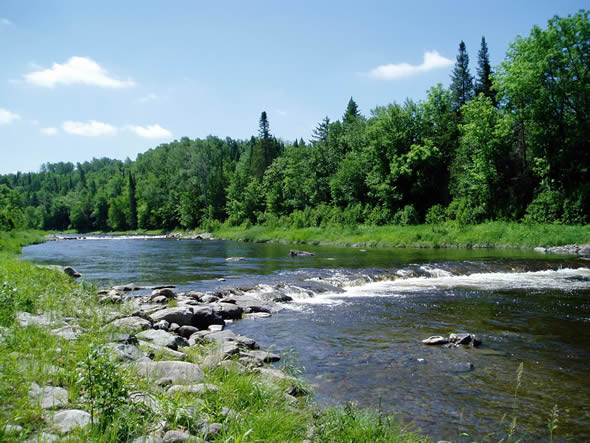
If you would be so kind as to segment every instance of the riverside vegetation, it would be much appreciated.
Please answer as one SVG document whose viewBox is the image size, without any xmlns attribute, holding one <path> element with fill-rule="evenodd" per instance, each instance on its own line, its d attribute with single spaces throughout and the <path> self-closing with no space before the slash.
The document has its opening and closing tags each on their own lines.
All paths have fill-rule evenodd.
<svg viewBox="0 0 590 443">
<path fill-rule="evenodd" d="M 283 367 L 283 372 L 252 368 L 262 362 L 245 366 L 237 360 L 240 354 L 223 364 L 211 365 L 204 372 L 198 366 L 220 352 L 219 345 L 198 341 L 174 351 L 151 344 L 149 349 L 154 362 L 175 361 L 189 368 L 180 378 L 173 373 L 168 379 L 154 381 L 141 369 L 155 367 L 134 344 L 134 336 L 114 326 L 113 319 L 126 320 L 136 307 L 130 303 L 104 304 L 95 287 L 87 282 L 78 282 L 60 271 L 17 260 L 18 247 L 42 238 L 39 233 L 0 232 L 0 416 L 0 441 L 159 441 L 162 436 L 173 442 L 191 435 L 195 440 L 226 441 L 385 441 L 428 441 L 426 437 L 409 431 L 391 417 L 376 411 L 361 410 L 351 405 L 341 408 L 320 409 L 313 404 L 310 391 L 302 381 L 290 375 L 298 373 L 296 366 L 287 362 Z M 135 353 L 140 363 L 123 363 Z M 145 319 L 134 317 L 150 325 Z"/>
</svg>

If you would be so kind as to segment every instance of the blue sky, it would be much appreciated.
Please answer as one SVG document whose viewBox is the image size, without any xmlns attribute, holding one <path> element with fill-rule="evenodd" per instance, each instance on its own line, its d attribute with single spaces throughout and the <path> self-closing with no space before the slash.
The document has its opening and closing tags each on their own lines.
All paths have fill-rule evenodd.
<svg viewBox="0 0 590 443">
<path fill-rule="evenodd" d="M 260 111 L 267 111 L 272 134 L 283 139 L 309 138 L 313 128 L 326 114 L 331 120 L 340 119 L 351 95 L 366 116 L 378 105 L 404 101 L 406 97 L 422 101 L 428 88 L 440 82 L 447 86 L 460 40 L 465 40 L 474 73 L 480 40 L 485 34 L 493 65 L 499 64 L 516 34 L 527 35 L 534 24 L 544 26 L 552 15 L 567 16 L 588 5 L 582 1 L 533 1 L 453 2 L 444 0 L 400 2 L 388 1 L 180 1 L 44 1 L 0 0 L 0 173 L 38 171 L 42 163 L 62 161 L 78 162 L 103 157 L 126 159 L 163 143 L 186 136 L 194 138 L 212 135 L 248 138 L 256 133 Z"/>
</svg>

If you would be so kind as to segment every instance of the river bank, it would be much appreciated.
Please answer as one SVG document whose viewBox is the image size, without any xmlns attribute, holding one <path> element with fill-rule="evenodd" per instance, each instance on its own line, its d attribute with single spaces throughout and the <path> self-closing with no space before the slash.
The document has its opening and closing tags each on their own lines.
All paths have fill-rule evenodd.
<svg viewBox="0 0 590 443">
<path fill-rule="evenodd" d="M 579 226 L 561 225 L 524 224 L 500 222 L 490 222 L 482 224 L 461 226 L 453 223 L 446 223 L 441 225 L 391 226 L 335 226 L 316 228 L 305 228 L 297 229 L 265 226 L 237 227 L 222 226 L 218 229 L 212 231 L 213 236 L 221 239 L 254 242 L 275 242 L 322 245 L 364 247 L 409 248 L 520 248 L 528 249 L 539 248 L 548 248 L 567 245 L 575 245 L 582 246 L 590 243 L 590 225 Z"/>
<path fill-rule="evenodd" d="M 61 438 L 88 441 L 180 441 L 184 438 L 215 441 L 427 441 L 426 437 L 408 431 L 390 416 L 353 407 L 320 409 L 313 404 L 310 389 L 294 376 L 298 369 L 289 361 L 279 369 L 264 368 L 264 363 L 281 357 L 258 349 L 254 341 L 222 330 L 225 322 L 237 318 L 238 306 L 219 300 L 216 311 L 202 303 L 202 294 L 179 293 L 170 288 L 156 289 L 146 297 L 141 310 L 133 297 L 121 297 L 127 288 L 114 288 L 102 294 L 90 283 L 77 281 L 62 272 L 17 260 L 15 245 L 39 240 L 39 235 L 13 234 L 2 236 L 0 261 L 1 301 L 0 365 L 3 375 L 0 381 L 0 436 L 2 441 L 53 441 Z M 262 315 L 265 311 L 249 306 L 249 313 Z"/>
</svg>

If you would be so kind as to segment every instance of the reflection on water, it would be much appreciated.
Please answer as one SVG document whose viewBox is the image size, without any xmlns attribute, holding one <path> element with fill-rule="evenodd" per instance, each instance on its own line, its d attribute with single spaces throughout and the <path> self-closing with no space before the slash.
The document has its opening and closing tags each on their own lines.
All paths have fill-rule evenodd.
<svg viewBox="0 0 590 443">
<path fill-rule="evenodd" d="M 518 251 L 370 249 L 365 252 L 349 248 L 296 247 L 316 252 L 316 257 L 288 258 L 289 245 L 159 240 L 97 240 L 48 243 L 24 248 L 24 259 L 74 266 L 88 278 L 103 283 L 126 283 L 132 281 L 145 284 L 173 283 L 184 289 L 212 290 L 219 287 L 261 284 L 256 290 L 283 290 L 297 298 L 286 309 L 267 319 L 241 320 L 230 327 L 281 353 L 295 348 L 306 378 L 315 388 L 317 400 L 327 405 L 353 400 L 365 406 L 380 406 L 401 416 L 435 438 L 460 441 L 462 431 L 479 440 L 493 439 L 509 426 L 513 413 L 516 374 L 519 364 L 524 362 L 524 375 L 517 399 L 518 435 L 525 435 L 525 440 L 543 439 L 551 409 L 556 404 L 559 409 L 558 437 L 577 441 L 590 439 L 590 341 L 590 273 L 588 262 Z M 421 344 L 423 338 L 458 331 L 475 332 L 484 342 L 480 348 L 454 348 L 428 347 Z M 227 262 L 227 257 L 244 257 L 243 261 Z M 280 289 L 273 285 L 286 282 Z"/>
</svg>

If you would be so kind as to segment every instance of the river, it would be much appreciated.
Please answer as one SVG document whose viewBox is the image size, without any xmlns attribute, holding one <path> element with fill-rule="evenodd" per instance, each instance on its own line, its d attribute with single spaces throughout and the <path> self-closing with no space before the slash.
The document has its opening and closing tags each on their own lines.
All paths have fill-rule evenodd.
<svg viewBox="0 0 590 443">
<path fill-rule="evenodd" d="M 556 404 L 559 416 L 557 440 L 590 440 L 590 262 L 580 258 L 542 255 L 531 251 L 511 250 L 367 249 L 269 244 L 251 244 L 213 240 L 107 239 L 99 237 L 82 240 L 59 241 L 24 247 L 22 258 L 42 263 L 72 266 L 99 286 L 133 282 L 146 285 L 174 284 L 181 290 L 212 291 L 227 287 L 256 286 L 255 292 L 282 291 L 294 298 L 281 311 L 263 319 L 245 319 L 231 324 L 228 328 L 252 338 L 265 347 L 295 359 L 303 375 L 314 388 L 317 401 L 324 405 L 354 402 L 397 414 L 401 419 L 435 439 L 492 441 L 504 436 L 514 416 L 517 420 L 516 435 L 527 441 L 548 438 L 547 422 Z M 482 346 L 450 348 L 422 345 L 421 340 L 432 335 L 447 335 L 452 332 L 471 332 L 481 337 Z M 292 247 L 316 253 L 309 257 L 289 257 Z M 523 372 L 518 383 L 517 372 L 522 362 Z"/>
</svg>

